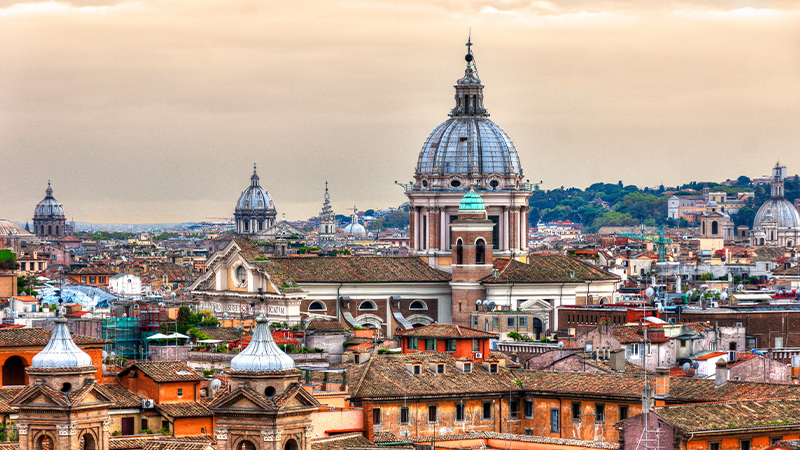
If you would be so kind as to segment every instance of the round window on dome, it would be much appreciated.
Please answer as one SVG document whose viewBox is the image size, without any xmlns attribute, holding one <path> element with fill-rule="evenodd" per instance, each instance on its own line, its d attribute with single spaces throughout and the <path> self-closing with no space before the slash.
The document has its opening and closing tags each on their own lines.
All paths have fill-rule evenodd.
<svg viewBox="0 0 800 450">
<path fill-rule="evenodd" d="M 427 180 L 423 180 L 422 182 L 422 186 L 424 187 L 428 187 L 428 182 Z"/>
<path fill-rule="evenodd" d="M 456 188 L 457 188 L 461 186 L 461 182 L 457 180 L 452 180 L 450 184 L 451 187 Z"/>
<path fill-rule="evenodd" d="M 499 185 L 499 182 L 497 180 L 493 180 L 490 182 L 490 186 L 491 186 L 493 190 L 496 190 Z"/>
</svg>

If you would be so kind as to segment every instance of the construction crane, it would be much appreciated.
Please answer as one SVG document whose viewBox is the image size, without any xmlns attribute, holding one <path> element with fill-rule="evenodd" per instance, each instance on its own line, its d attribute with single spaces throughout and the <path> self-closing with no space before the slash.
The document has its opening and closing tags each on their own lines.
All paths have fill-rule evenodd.
<svg viewBox="0 0 800 450">
<path fill-rule="evenodd" d="M 673 240 L 669 238 L 665 238 L 664 225 L 658 227 L 658 234 L 656 235 L 644 234 L 644 226 L 642 225 L 641 233 L 622 232 L 618 234 L 621 237 L 625 237 L 631 239 L 648 242 L 655 244 L 659 259 L 658 262 L 664 262 L 666 253 L 666 244 L 673 244 Z"/>
</svg>

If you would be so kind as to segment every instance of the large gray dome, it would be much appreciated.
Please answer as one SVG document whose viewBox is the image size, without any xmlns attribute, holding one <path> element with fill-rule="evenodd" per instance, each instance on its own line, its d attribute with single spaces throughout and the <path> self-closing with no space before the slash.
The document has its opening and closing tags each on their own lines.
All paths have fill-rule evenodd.
<svg viewBox="0 0 800 450">
<path fill-rule="evenodd" d="M 789 201 L 784 198 L 770 198 L 760 207 L 755 217 L 753 225 L 753 229 L 757 229 L 762 226 L 762 221 L 769 216 L 775 219 L 778 228 L 787 228 L 800 227 L 800 214 Z"/>
<path fill-rule="evenodd" d="M 64 219 L 65 215 L 63 205 L 52 196 L 53 191 L 48 181 L 48 187 L 46 190 L 46 197 L 37 204 L 35 211 L 34 218 L 51 218 Z"/>
<path fill-rule="evenodd" d="M 267 191 L 260 186 L 259 179 L 254 167 L 254 172 L 251 178 L 251 185 L 244 191 L 242 193 L 236 205 L 236 212 L 241 211 L 274 210 L 275 208 L 272 198 Z"/>
<path fill-rule="evenodd" d="M 418 174 L 469 174 L 484 173 L 521 174 L 519 156 L 511 140 L 504 130 L 486 117 L 462 116 L 452 118 L 437 126 L 429 136 L 420 153 L 416 170 Z"/>
<path fill-rule="evenodd" d="M 295 368 L 294 360 L 277 346 L 268 327 L 268 319 L 262 314 L 256 318 L 257 325 L 254 331 L 251 341 L 245 349 L 231 360 L 231 369 L 238 371 L 283 371 L 290 370 Z"/>
</svg>

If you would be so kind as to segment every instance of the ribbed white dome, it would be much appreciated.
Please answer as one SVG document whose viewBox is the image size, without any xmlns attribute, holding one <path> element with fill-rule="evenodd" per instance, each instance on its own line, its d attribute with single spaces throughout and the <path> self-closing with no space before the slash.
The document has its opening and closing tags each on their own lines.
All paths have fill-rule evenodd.
<svg viewBox="0 0 800 450">
<path fill-rule="evenodd" d="M 770 198 L 760 207 L 755 217 L 753 227 L 755 229 L 761 226 L 763 220 L 770 216 L 775 219 L 779 228 L 787 228 L 800 227 L 800 214 L 789 201 L 784 198 Z"/>
<path fill-rule="evenodd" d="M 243 211 L 274 210 L 275 208 L 272 198 L 267 191 L 260 186 L 259 182 L 259 178 L 254 167 L 254 172 L 251 178 L 251 185 L 244 191 L 242 193 L 237 203 L 235 210 L 237 212 Z"/>
<path fill-rule="evenodd" d="M 92 363 L 91 356 L 86 353 L 75 344 L 67 327 L 65 318 L 59 317 L 55 319 L 55 326 L 51 336 L 50 340 L 43 350 L 33 357 L 31 367 L 39 369 L 44 368 L 76 368 L 91 367 Z"/>
<path fill-rule="evenodd" d="M 231 360 L 231 369 L 238 371 L 282 371 L 291 370 L 295 368 L 294 360 L 280 349 L 275 342 L 269 329 L 267 318 L 262 314 L 255 319 L 257 324 L 252 339 L 246 348 Z"/>
</svg>

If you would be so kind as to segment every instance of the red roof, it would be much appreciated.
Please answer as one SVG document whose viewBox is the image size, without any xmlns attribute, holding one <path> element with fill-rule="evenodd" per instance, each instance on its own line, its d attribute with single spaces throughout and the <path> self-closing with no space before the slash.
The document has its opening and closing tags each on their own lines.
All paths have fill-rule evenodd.
<svg viewBox="0 0 800 450">
<path fill-rule="evenodd" d="M 370 349 L 374 347 L 374 344 L 370 343 L 361 343 L 363 344 L 359 344 L 352 346 L 348 347 L 346 350 L 352 351 L 353 350 L 361 350 Z"/>
<path fill-rule="evenodd" d="M 78 312 L 66 314 L 63 315 L 66 317 L 80 317 L 86 314 L 90 314 L 89 313 L 88 311 L 78 311 Z"/>
<path fill-rule="evenodd" d="M 480 338 L 489 339 L 498 337 L 495 333 L 490 333 L 475 329 L 451 324 L 433 324 L 424 326 L 398 332 L 397 334 L 406 337 L 439 338 L 465 339 Z"/>
<path fill-rule="evenodd" d="M 694 358 L 694 360 L 701 360 L 701 361 L 722 356 L 726 354 L 726 352 L 721 352 L 717 351 L 719 352 L 714 352 Z"/>
</svg>

